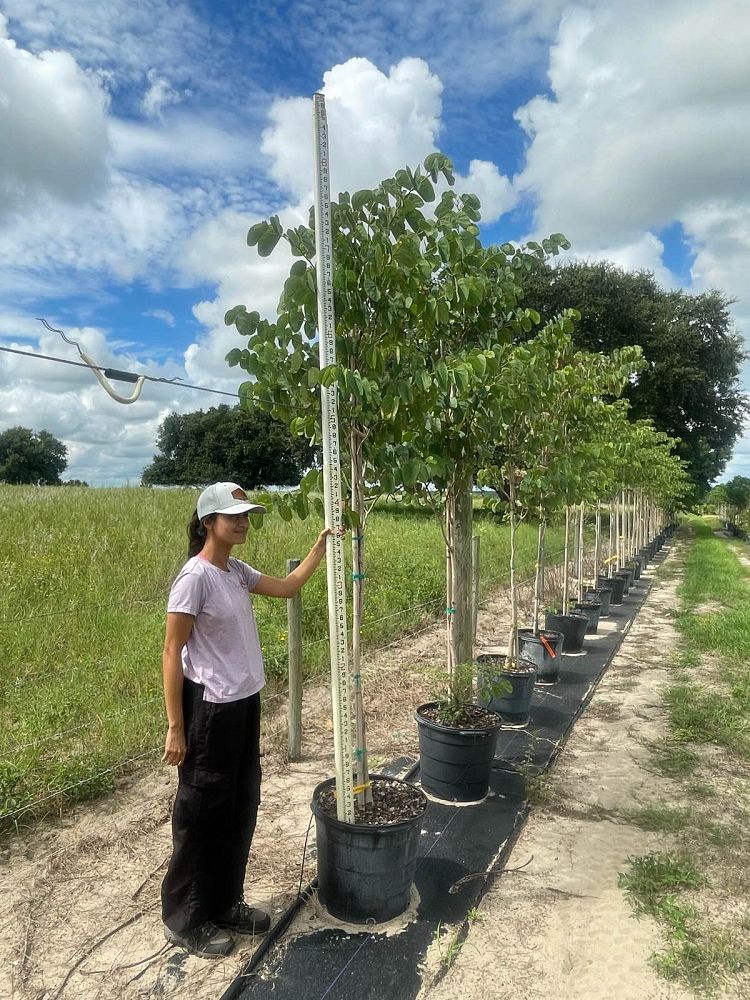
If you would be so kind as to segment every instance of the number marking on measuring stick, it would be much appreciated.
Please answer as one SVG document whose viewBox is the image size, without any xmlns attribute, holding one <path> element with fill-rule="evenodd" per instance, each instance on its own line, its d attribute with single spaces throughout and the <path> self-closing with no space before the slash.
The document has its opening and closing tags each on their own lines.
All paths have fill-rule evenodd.
<svg viewBox="0 0 750 1000">
<path fill-rule="evenodd" d="M 337 405 L 337 386 L 321 387 L 325 525 L 334 531 L 328 539 L 327 572 L 335 760 L 336 770 L 337 813 L 339 820 L 354 823 L 352 717 L 348 662 L 344 547 L 342 534 L 343 493 L 340 466 L 340 446 Z M 315 186 L 315 220 L 320 370 L 336 362 L 333 290 L 333 255 L 330 204 L 330 166 L 325 101 L 323 95 L 315 94 L 313 101 L 314 164 Z"/>
</svg>

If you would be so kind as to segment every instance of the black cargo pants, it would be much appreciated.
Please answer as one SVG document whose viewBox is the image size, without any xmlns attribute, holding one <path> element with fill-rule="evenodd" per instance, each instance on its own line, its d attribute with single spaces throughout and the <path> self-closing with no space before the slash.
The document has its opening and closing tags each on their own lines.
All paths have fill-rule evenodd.
<svg viewBox="0 0 750 1000">
<path fill-rule="evenodd" d="M 185 678 L 183 690 L 183 708 L 187 750 L 185 762 L 179 769 L 179 782 L 172 815 L 173 852 L 162 886 L 162 914 L 164 923 L 175 933 L 184 933 L 228 909 L 242 896 L 247 862 L 260 800 L 261 771 L 259 758 L 260 694 L 229 703 L 214 703 L 203 700 L 204 687 Z"/>
</svg>

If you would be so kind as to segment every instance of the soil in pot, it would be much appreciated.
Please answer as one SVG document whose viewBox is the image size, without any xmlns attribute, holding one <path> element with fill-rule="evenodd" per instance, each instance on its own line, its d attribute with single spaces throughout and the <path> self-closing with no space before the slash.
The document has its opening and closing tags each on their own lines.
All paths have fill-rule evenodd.
<svg viewBox="0 0 750 1000">
<path fill-rule="evenodd" d="M 440 721 L 441 716 L 439 703 L 432 702 L 420 706 L 415 713 L 419 736 L 420 756 L 420 780 L 424 790 L 435 797 L 448 802 L 469 802 L 482 800 L 487 794 L 498 734 L 503 721 L 499 715 L 485 707 L 477 705 L 464 705 L 464 723 L 447 725 Z"/>
<path fill-rule="evenodd" d="M 523 728 L 528 724 L 530 707 L 536 675 L 536 666 L 532 661 L 523 659 L 509 660 L 506 655 L 499 653 L 487 653 L 477 656 L 477 684 L 479 692 L 479 699 L 491 709 L 500 713 L 503 720 L 503 728 Z M 495 693 L 490 689 L 499 682 L 510 683 L 511 690 Z"/>
<path fill-rule="evenodd" d="M 521 659 L 531 661 L 536 667 L 536 684 L 546 685 L 554 683 L 558 679 L 560 667 L 562 661 L 563 643 L 564 638 L 561 632 L 541 629 L 536 637 L 532 629 L 518 629 L 518 651 Z"/>
<path fill-rule="evenodd" d="M 568 614 L 557 612 L 546 612 L 545 617 L 545 628 L 547 629 L 561 632 L 564 636 L 563 653 L 577 653 L 582 651 L 585 632 L 588 624 L 588 619 L 586 615 L 575 612 Z"/>
<path fill-rule="evenodd" d="M 421 819 L 427 805 L 426 795 L 410 783 L 373 774 L 371 778 L 374 805 L 361 809 L 355 806 L 355 824 L 344 823 L 336 818 L 335 779 L 327 779 L 315 788 L 311 805 L 316 823 L 316 843 L 320 900 L 334 917 L 352 923 L 381 923 L 401 914 L 409 906 L 419 844 Z"/>
</svg>

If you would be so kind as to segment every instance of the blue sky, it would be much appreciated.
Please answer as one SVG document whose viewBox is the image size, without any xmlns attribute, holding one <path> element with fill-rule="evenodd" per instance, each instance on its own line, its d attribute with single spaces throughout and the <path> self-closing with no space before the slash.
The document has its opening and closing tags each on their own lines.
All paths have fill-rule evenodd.
<svg viewBox="0 0 750 1000">
<path fill-rule="evenodd" d="M 280 256 L 262 262 L 244 245 L 247 227 L 275 211 L 291 223 L 311 201 L 310 96 L 319 89 L 327 96 L 336 188 L 361 188 L 438 147 L 454 159 L 461 187 L 481 196 L 486 240 L 517 240 L 561 230 L 573 241 L 573 254 L 651 269 L 663 284 L 698 291 L 714 286 L 737 298 L 735 321 L 743 333 L 750 329 L 745 287 L 750 257 L 750 141 L 746 124 L 750 119 L 750 8 L 744 0 L 665 0 L 661 3 L 545 0 L 465 0 L 460 4 L 387 0 L 249 3 L 172 0 L 8 0 L 0 6 L 0 170 L 0 344 L 75 357 L 75 350 L 39 327 L 40 314 L 67 330 L 101 363 L 232 391 L 238 382 L 222 358 L 235 341 L 221 321 L 227 307 L 242 302 L 271 314 L 289 262 Z M 87 372 L 0 354 L 0 428 L 19 424 L 52 431 L 69 445 L 69 475 L 102 485 L 137 481 L 153 453 L 158 424 L 169 411 L 207 407 L 221 398 L 148 384 L 139 403 L 124 408 L 108 399 Z M 750 440 L 742 438 L 727 474 L 750 473 Z"/>
</svg>

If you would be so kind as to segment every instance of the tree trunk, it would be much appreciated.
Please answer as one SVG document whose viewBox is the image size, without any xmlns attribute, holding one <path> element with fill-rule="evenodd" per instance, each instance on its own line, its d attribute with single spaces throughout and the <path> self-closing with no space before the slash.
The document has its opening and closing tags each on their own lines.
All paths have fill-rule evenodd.
<svg viewBox="0 0 750 1000">
<path fill-rule="evenodd" d="M 370 787 L 366 737 L 366 725 L 361 678 L 361 634 L 365 576 L 365 519 L 363 485 L 363 467 L 360 435 L 353 429 L 350 439 L 351 469 L 351 509 L 357 516 L 359 524 L 352 532 L 352 573 L 353 579 L 352 594 L 352 659 L 354 690 L 354 708 L 356 728 L 355 767 L 356 776 L 355 786 L 358 790 L 356 794 L 356 801 L 361 806 L 372 803 L 372 792 Z"/>
<path fill-rule="evenodd" d="M 508 661 L 514 661 L 517 657 L 517 634 L 518 618 L 515 558 L 517 521 L 516 516 L 515 501 L 516 497 L 515 470 L 513 464 L 509 462 L 509 501 L 510 523 L 510 594 L 511 612 L 510 635 L 507 650 Z"/>
<path fill-rule="evenodd" d="M 580 505 L 578 521 L 578 554 L 577 577 L 577 599 L 579 603 L 583 601 L 583 589 L 584 585 L 583 581 L 584 563 L 584 504 L 583 501 Z"/>
<path fill-rule="evenodd" d="M 597 505 L 595 521 L 595 534 L 594 557 L 594 564 L 592 574 L 592 588 L 596 590 L 599 570 L 600 558 L 601 534 L 601 501 L 597 501 Z"/>
<path fill-rule="evenodd" d="M 533 619 L 532 623 L 534 635 L 538 636 L 539 632 L 540 612 L 543 595 L 544 546 L 545 536 L 545 522 L 541 506 L 539 509 L 539 519 L 537 553 L 534 588 Z"/>
<path fill-rule="evenodd" d="M 565 510 L 565 525 L 564 548 L 563 573 L 562 605 L 561 614 L 568 614 L 569 582 L 569 561 L 570 521 L 570 508 L 566 503 Z"/>
<path fill-rule="evenodd" d="M 449 667 L 452 691 L 456 697 L 463 701 L 471 702 L 472 690 L 472 665 L 473 657 L 471 591 L 471 544 L 473 522 L 472 491 L 473 478 L 471 472 L 466 470 L 457 470 L 446 502 L 448 548 L 447 559 L 448 576 L 447 585 L 447 609 L 449 648 Z"/>
</svg>

